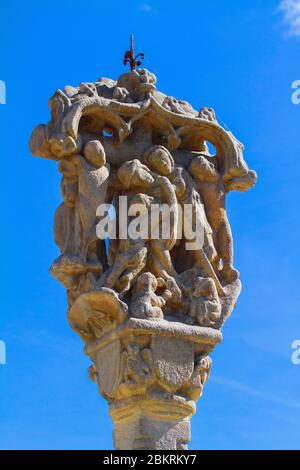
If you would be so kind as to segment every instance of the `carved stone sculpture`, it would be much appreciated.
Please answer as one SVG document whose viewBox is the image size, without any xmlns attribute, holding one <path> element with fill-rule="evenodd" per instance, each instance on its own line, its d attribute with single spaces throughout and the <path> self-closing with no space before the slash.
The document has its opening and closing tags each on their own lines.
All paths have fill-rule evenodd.
<svg viewBox="0 0 300 470">
<path fill-rule="evenodd" d="M 190 419 L 210 373 L 211 363 L 209 354 L 222 339 L 221 328 L 235 306 L 241 287 L 238 273 L 233 264 L 233 241 L 225 206 L 226 194 L 233 189 L 242 192 L 254 186 L 257 174 L 249 169 L 243 157 L 243 146 L 233 135 L 221 127 L 212 108 L 203 108 L 198 112 L 186 102 L 165 95 L 156 89 L 156 77 L 144 68 L 125 73 L 116 81 L 106 78 L 57 91 L 50 100 L 51 118 L 49 124 L 38 126 L 31 135 L 30 148 L 33 155 L 56 161 L 62 175 L 61 190 L 63 201 L 55 213 L 54 236 L 61 253 L 50 268 L 51 274 L 66 287 L 68 299 L 68 321 L 85 343 L 85 351 L 91 359 L 90 376 L 98 385 L 100 393 L 109 401 L 110 414 L 114 422 L 114 441 L 116 449 L 185 449 L 190 438 Z M 168 226 L 163 227 L 162 212 L 166 207 L 171 209 Z M 105 219 L 110 228 L 107 239 L 99 233 Z M 208 142 L 216 148 L 216 155 L 209 154 Z M 128 227 L 139 229 L 137 237 Z M 110 209 L 116 215 L 109 218 Z M 156 237 L 149 229 L 156 229 Z"/>
</svg>

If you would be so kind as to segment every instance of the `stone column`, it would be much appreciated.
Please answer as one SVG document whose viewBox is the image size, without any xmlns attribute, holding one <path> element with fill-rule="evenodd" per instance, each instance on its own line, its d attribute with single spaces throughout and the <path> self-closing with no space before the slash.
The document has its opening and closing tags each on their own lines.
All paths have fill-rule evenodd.
<svg viewBox="0 0 300 470">
<path fill-rule="evenodd" d="M 66 288 L 68 299 L 68 320 L 71 327 L 82 339 L 92 363 L 89 369 L 90 376 L 98 385 L 100 393 L 107 399 L 114 426 L 115 449 L 186 449 L 190 438 L 190 419 L 196 411 L 196 403 L 210 374 L 211 364 L 210 353 L 222 339 L 221 328 L 235 306 L 241 287 L 238 271 L 233 267 L 233 241 L 225 209 L 226 194 L 231 190 L 245 191 L 255 184 L 257 174 L 249 169 L 243 157 L 243 146 L 217 122 L 214 110 L 204 107 L 198 113 L 187 102 L 167 96 L 156 90 L 156 77 L 144 68 L 123 74 L 117 81 L 104 79 L 58 90 L 50 100 L 51 118 L 48 124 L 38 126 L 33 132 L 30 143 L 31 154 L 56 161 L 62 177 L 61 190 L 63 201 L 55 213 L 54 236 L 61 253 L 50 268 L 51 274 Z M 131 230 L 139 225 L 149 229 L 154 217 L 163 207 L 172 208 L 172 215 L 168 220 L 168 236 L 164 234 L 161 218 L 156 219 L 157 237 L 150 231 Z M 108 220 L 106 211 L 113 206 L 116 211 L 115 221 Z M 209 154 L 207 141 L 216 147 L 216 155 Z M 110 227 L 108 243 L 104 241 L 106 225 Z M 188 218 L 185 211 L 189 205 L 190 210 Z M 133 211 L 139 203 L 138 213 Z"/>
</svg>

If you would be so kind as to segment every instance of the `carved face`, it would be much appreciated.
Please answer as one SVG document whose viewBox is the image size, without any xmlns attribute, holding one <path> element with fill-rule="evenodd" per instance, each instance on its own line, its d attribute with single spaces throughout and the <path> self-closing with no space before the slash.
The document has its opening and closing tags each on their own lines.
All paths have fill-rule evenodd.
<svg viewBox="0 0 300 470">
<path fill-rule="evenodd" d="M 197 277 L 193 284 L 193 296 L 197 298 L 198 297 L 204 297 L 210 300 L 215 300 L 216 296 L 217 298 L 216 289 L 213 280 L 209 278 L 205 278 Z"/>
<path fill-rule="evenodd" d="M 198 181 L 214 182 L 218 179 L 218 175 L 216 170 L 212 162 L 208 161 L 203 155 L 192 158 L 192 160 L 189 169 L 190 174 Z"/>
<path fill-rule="evenodd" d="M 75 142 L 74 138 L 69 135 L 65 134 L 59 134 L 49 140 L 51 150 L 56 157 L 61 158 L 79 153 L 82 146 L 80 134 Z"/>
<path fill-rule="evenodd" d="M 137 282 L 137 290 L 142 289 L 143 291 L 148 290 L 155 292 L 158 286 L 158 284 L 155 276 L 150 273 L 143 273 L 139 278 Z"/>
<path fill-rule="evenodd" d="M 84 150 L 84 155 L 88 161 L 92 163 L 96 166 L 100 168 L 102 166 L 106 163 L 106 158 L 104 149 L 99 141 L 95 140 L 91 140 L 85 145 Z"/>
<path fill-rule="evenodd" d="M 174 163 L 173 159 L 169 153 L 164 147 L 159 147 L 153 151 L 147 158 L 147 162 L 151 170 L 163 176 L 169 176 L 173 172 L 174 168 Z"/>
<path fill-rule="evenodd" d="M 139 160 L 136 159 L 131 161 L 126 162 L 118 169 L 117 174 L 119 179 L 122 183 L 124 189 L 127 189 L 135 187 L 150 187 L 154 182 L 154 180 L 146 166 L 142 164 Z"/>
</svg>

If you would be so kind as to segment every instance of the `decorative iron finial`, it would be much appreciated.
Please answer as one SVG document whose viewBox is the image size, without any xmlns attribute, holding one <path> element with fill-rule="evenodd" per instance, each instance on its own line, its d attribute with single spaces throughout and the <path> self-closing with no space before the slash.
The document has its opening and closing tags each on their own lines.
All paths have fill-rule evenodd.
<svg viewBox="0 0 300 470">
<path fill-rule="evenodd" d="M 134 53 L 134 39 L 133 34 L 131 34 L 130 39 L 130 50 L 125 52 L 123 61 L 124 65 L 129 64 L 131 69 L 131 71 L 136 69 L 136 67 L 141 65 L 142 64 L 141 60 L 136 60 L 139 58 L 143 60 L 144 58 L 144 54 L 140 53 L 135 56 Z"/>
</svg>

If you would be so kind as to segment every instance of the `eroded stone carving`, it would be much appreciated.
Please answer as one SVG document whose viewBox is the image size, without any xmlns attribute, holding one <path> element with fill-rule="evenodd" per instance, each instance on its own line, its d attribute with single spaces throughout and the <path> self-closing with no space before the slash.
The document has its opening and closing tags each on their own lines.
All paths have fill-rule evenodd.
<svg viewBox="0 0 300 470">
<path fill-rule="evenodd" d="M 162 309 L 172 296 L 175 283 L 171 278 L 165 282 L 163 278 L 158 278 L 149 272 L 141 274 L 137 279 L 130 306 L 131 317 L 158 320 L 163 318 L 163 311 Z M 159 296 L 155 293 L 159 287 L 163 287 L 166 286 L 161 296 Z"/>
<path fill-rule="evenodd" d="M 143 348 L 137 343 L 128 343 L 126 350 L 123 351 L 121 360 L 122 364 L 121 380 L 121 384 L 130 385 L 134 386 L 147 383 L 151 379 L 152 369 L 151 370 L 152 362 L 152 356 L 151 349 L 147 348 Z"/>
<path fill-rule="evenodd" d="M 62 174 L 61 190 L 63 202 L 56 211 L 54 223 L 54 236 L 61 253 L 49 271 L 68 291 L 68 322 L 84 341 L 93 364 L 89 370 L 90 377 L 98 383 L 100 392 L 109 402 L 111 415 L 115 424 L 115 446 L 120 449 L 185 449 L 190 436 L 190 419 L 210 373 L 211 361 L 208 355 L 221 340 L 221 328 L 235 306 L 241 287 L 239 275 L 233 264 L 233 241 L 225 205 L 227 193 L 234 190 L 244 192 L 256 183 L 256 173 L 249 169 L 243 157 L 243 145 L 220 125 L 212 108 L 202 108 L 198 113 L 186 102 L 167 96 L 156 89 L 156 77 L 144 68 L 125 73 L 116 81 L 106 78 L 57 91 L 50 100 L 51 120 L 47 125 L 40 125 L 33 131 L 30 142 L 31 154 L 58 162 L 58 171 Z M 116 229 L 110 231 L 109 241 L 99 238 L 98 229 L 106 216 L 98 208 L 109 203 L 115 210 Z M 163 233 L 164 227 L 161 213 L 165 207 L 171 209 L 167 237 Z M 144 226 L 137 237 L 130 231 L 128 225 Z M 210 155 L 207 142 L 216 148 L 216 155 Z M 122 197 L 126 199 L 126 218 L 122 207 Z M 185 207 L 190 207 L 189 220 L 185 216 Z M 201 245 L 197 241 L 201 227 Z M 153 237 L 153 226 L 159 235 Z"/>
</svg>

